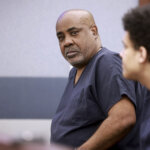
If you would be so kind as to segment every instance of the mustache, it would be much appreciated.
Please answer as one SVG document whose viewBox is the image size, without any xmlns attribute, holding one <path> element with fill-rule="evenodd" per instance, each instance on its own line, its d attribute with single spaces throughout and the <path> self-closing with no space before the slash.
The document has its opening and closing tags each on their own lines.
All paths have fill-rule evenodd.
<svg viewBox="0 0 150 150">
<path fill-rule="evenodd" d="M 66 55 L 70 52 L 79 52 L 81 50 L 77 47 L 66 47 L 65 50 L 65 55 Z"/>
</svg>

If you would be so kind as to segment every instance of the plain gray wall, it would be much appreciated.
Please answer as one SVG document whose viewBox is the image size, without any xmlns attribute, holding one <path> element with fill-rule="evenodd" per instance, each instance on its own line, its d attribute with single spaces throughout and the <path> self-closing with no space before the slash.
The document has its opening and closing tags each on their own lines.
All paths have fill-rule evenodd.
<svg viewBox="0 0 150 150">
<path fill-rule="evenodd" d="M 58 17 L 65 10 L 77 8 L 89 10 L 94 15 L 96 23 L 97 24 L 103 45 L 112 50 L 117 52 L 121 51 L 123 47 L 121 43 L 124 31 L 123 31 L 121 19 L 124 13 L 129 9 L 138 5 L 138 0 L 0 0 L 0 101 L 1 105 L 0 110 L 0 118 L 35 118 L 48 118 L 52 116 L 58 104 L 66 82 L 65 82 L 71 66 L 65 61 L 60 52 L 55 30 L 55 24 Z M 17 115 L 22 114 L 22 117 Z"/>
<path fill-rule="evenodd" d="M 123 36 L 123 31 L 122 27 L 121 18 L 126 11 L 130 8 L 138 5 L 138 0 L 0 0 L 0 76 L 3 77 L 9 76 L 10 77 L 61 77 L 67 77 L 70 68 L 68 63 L 65 61 L 61 55 L 58 44 L 55 31 L 55 24 L 58 17 L 62 12 L 68 9 L 77 8 L 86 9 L 92 12 L 95 18 L 99 31 L 103 45 L 114 51 L 118 51 L 122 50 L 122 45 L 121 41 Z"/>
</svg>

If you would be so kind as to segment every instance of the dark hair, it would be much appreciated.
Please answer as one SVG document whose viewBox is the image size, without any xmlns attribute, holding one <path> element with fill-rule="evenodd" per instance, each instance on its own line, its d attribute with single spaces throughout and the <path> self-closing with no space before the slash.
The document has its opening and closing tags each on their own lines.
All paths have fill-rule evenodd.
<svg viewBox="0 0 150 150">
<path fill-rule="evenodd" d="M 140 46 L 144 46 L 147 50 L 148 56 L 149 59 L 150 57 L 150 4 L 149 4 L 147 5 L 146 5 L 132 9 L 125 14 L 122 20 L 123 20 L 123 24 L 125 31 L 129 32 L 130 38 L 133 43 L 133 44 L 136 49 L 140 47 Z"/>
</svg>

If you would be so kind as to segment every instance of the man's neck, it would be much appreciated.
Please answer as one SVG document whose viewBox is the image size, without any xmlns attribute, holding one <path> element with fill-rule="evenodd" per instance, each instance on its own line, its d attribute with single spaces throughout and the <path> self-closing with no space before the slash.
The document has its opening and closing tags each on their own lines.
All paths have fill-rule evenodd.
<svg viewBox="0 0 150 150">
<path fill-rule="evenodd" d="M 77 83 L 81 75 L 85 68 L 85 66 L 81 68 L 78 68 L 76 73 L 75 80 L 75 85 Z"/>
<path fill-rule="evenodd" d="M 150 63 L 147 63 L 141 72 L 142 75 L 141 76 L 139 80 L 140 82 L 150 90 Z"/>
</svg>

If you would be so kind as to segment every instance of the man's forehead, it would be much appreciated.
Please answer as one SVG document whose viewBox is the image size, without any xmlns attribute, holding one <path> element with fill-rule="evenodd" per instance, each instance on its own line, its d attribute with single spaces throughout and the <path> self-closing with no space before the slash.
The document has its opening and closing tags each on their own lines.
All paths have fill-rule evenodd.
<svg viewBox="0 0 150 150">
<path fill-rule="evenodd" d="M 84 25 L 80 19 L 80 17 L 78 18 L 71 16 L 69 17 L 67 17 L 63 18 L 57 22 L 56 27 L 56 29 L 57 31 L 62 30 L 67 30 L 71 28 L 80 28 Z"/>
<path fill-rule="evenodd" d="M 88 14 L 90 13 L 84 10 L 69 10 L 71 11 L 67 11 L 61 14 L 58 19 L 56 25 L 60 23 L 64 23 L 65 21 L 65 23 L 70 21 L 73 22 L 84 24 L 88 24 L 87 25 L 91 24 L 91 16 Z"/>
</svg>

